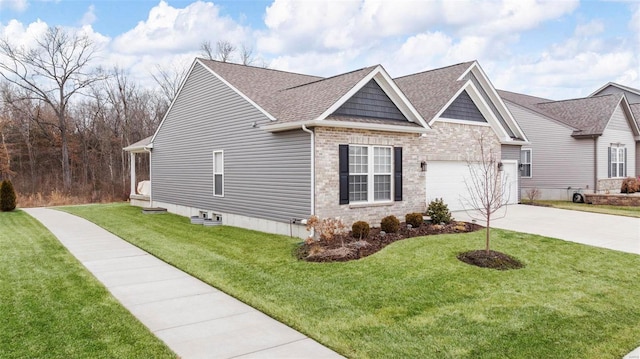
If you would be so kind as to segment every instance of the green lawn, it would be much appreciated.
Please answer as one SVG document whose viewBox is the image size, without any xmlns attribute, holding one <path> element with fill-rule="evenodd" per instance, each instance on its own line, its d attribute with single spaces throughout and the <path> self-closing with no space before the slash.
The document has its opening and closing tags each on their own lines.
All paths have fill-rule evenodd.
<svg viewBox="0 0 640 359">
<path fill-rule="evenodd" d="M 0 358 L 175 358 L 174 354 L 159 340 L 154 336 L 114 299 L 100 283 L 37 221 L 21 211 L 0 213 Z"/>
<path fill-rule="evenodd" d="M 69 212 L 83 216 L 165 260 L 303 332 L 344 355 L 355 358 L 619 358 L 640 345 L 640 256 L 595 248 L 543 237 L 498 230 L 493 231 L 493 248 L 511 254 L 524 262 L 527 268 L 510 271 L 498 271 L 469 266 L 454 258 L 461 251 L 483 248 L 483 232 L 415 238 L 398 242 L 367 258 L 345 263 L 309 263 L 298 261 L 291 255 L 300 240 L 229 227 L 206 227 L 189 224 L 189 219 L 169 214 L 143 216 L 140 209 L 123 204 L 68 207 Z"/>
<path fill-rule="evenodd" d="M 544 204 L 556 208 L 574 210 L 607 214 L 624 216 L 640 218 L 640 207 L 622 206 L 600 205 L 595 205 L 583 203 L 575 203 L 568 201 L 535 201 L 538 203 Z"/>
</svg>

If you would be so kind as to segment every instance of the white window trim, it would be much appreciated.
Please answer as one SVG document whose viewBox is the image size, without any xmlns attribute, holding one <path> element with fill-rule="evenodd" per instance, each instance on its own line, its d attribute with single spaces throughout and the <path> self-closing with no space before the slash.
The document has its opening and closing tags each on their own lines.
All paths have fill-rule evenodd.
<svg viewBox="0 0 640 359">
<path fill-rule="evenodd" d="M 625 146 L 621 145 L 611 145 L 610 150 L 611 151 L 610 156 L 611 160 L 609 164 L 610 168 L 611 176 L 610 178 L 625 178 L 624 174 L 627 164 L 625 163 L 625 159 L 624 152 Z M 613 161 L 613 151 L 616 151 L 616 162 Z M 623 170 L 621 176 L 619 165 L 622 164 Z M 614 175 L 614 167 L 615 169 L 615 175 Z"/>
<path fill-rule="evenodd" d="M 367 201 L 350 201 L 350 204 L 357 206 L 359 205 L 374 204 L 380 204 L 393 203 L 394 195 L 394 157 L 393 146 L 369 145 L 350 144 L 349 146 L 358 147 L 364 147 L 368 148 L 367 163 Z M 390 198 L 387 200 L 375 200 L 375 175 L 388 175 L 385 173 L 375 173 L 375 154 L 374 148 L 386 148 L 390 149 L 390 172 L 387 174 L 390 175 Z M 351 176 L 352 172 L 349 172 L 349 176 Z M 358 173 L 353 175 L 359 175 Z"/>
<path fill-rule="evenodd" d="M 533 159 L 533 152 L 531 148 L 522 148 L 521 151 L 521 162 L 522 161 L 522 152 L 527 151 L 530 153 L 529 158 L 529 162 L 528 164 L 530 169 L 529 174 L 529 176 L 526 176 L 522 175 L 522 171 L 520 171 L 520 174 L 521 178 L 532 178 L 533 176 L 533 165 L 532 167 Z M 523 167 L 524 169 L 525 164 L 526 163 L 522 162 Z"/>
<path fill-rule="evenodd" d="M 214 151 L 213 152 L 213 185 L 212 192 L 214 197 L 224 197 L 224 187 L 225 189 L 224 180 L 225 177 L 224 172 L 224 151 L 222 150 L 216 150 Z M 216 162 L 215 164 L 216 153 L 220 153 L 222 158 L 222 163 L 221 167 L 222 171 L 221 173 L 216 172 Z M 216 181 L 216 175 L 221 175 L 222 181 L 221 186 L 222 190 L 220 195 L 215 193 Z"/>
</svg>

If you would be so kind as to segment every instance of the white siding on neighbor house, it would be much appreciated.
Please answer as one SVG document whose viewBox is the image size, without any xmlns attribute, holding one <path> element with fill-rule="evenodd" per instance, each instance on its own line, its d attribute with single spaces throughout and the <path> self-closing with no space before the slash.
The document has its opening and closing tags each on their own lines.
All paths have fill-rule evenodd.
<svg viewBox="0 0 640 359">
<path fill-rule="evenodd" d="M 626 116 L 621 106 L 618 106 L 604 131 L 602 136 L 598 140 L 598 179 L 604 179 L 608 178 L 608 148 L 613 144 L 619 143 L 624 145 L 627 150 L 627 175 L 635 174 L 636 170 L 636 154 L 635 149 L 636 145 L 633 133 Z"/>
<path fill-rule="evenodd" d="M 310 135 L 300 130 L 272 133 L 262 130 L 260 126 L 269 123 L 269 119 L 262 113 L 200 65 L 196 64 L 156 136 L 152 156 L 152 193 L 154 201 L 186 208 L 197 208 L 215 213 L 223 213 L 286 222 L 293 218 L 306 218 L 311 214 Z M 213 197 L 213 151 L 224 151 L 224 197 Z"/>
<path fill-rule="evenodd" d="M 590 139 L 576 139 L 570 136 L 574 132 L 571 128 L 514 104 L 506 102 L 507 106 L 522 129 L 526 133 L 531 145 L 522 148 L 532 148 L 532 178 L 520 177 L 521 196 L 526 197 L 525 193 L 528 189 L 537 188 L 542 192 L 541 199 L 560 199 L 565 200 L 570 198 L 569 187 L 573 189 L 580 188 L 594 190 L 594 141 Z"/>
</svg>

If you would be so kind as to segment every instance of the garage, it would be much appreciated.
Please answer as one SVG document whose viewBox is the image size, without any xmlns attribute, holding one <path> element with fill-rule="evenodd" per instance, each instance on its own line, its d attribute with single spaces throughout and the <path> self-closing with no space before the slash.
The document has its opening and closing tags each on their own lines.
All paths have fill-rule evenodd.
<svg viewBox="0 0 640 359">
<path fill-rule="evenodd" d="M 429 161 L 426 172 L 426 194 L 427 204 L 439 197 L 446 203 L 451 211 L 455 211 L 467 209 L 472 209 L 469 203 L 470 195 L 464 180 L 471 185 L 469 169 L 466 162 L 458 161 Z M 517 203 L 518 183 L 517 178 L 518 174 L 517 161 L 503 161 L 503 168 L 502 175 L 507 176 L 506 181 L 509 188 L 507 192 L 509 197 L 508 203 L 512 204 Z"/>
</svg>

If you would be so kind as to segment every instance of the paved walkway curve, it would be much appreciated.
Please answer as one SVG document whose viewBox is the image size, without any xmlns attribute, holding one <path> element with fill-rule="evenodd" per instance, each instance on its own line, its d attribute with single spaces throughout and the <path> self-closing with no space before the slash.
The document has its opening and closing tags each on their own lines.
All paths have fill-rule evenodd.
<svg viewBox="0 0 640 359">
<path fill-rule="evenodd" d="M 181 358 L 342 358 L 341 356 L 311 339 L 228 295 L 162 261 L 94 224 L 86 220 L 68 213 L 45 208 L 33 208 L 23 210 L 38 220 L 51 231 L 66 248 L 136 317 Z"/>
</svg>

